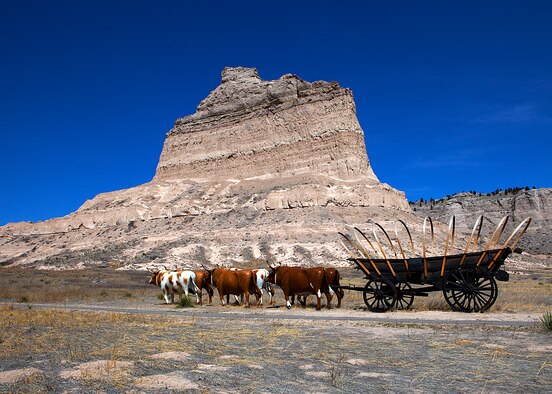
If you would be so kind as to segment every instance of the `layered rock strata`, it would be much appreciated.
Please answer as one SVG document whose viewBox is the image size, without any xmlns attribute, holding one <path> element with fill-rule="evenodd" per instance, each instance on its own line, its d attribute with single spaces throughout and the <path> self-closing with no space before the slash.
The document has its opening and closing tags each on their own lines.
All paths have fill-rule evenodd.
<svg viewBox="0 0 552 394">
<path fill-rule="evenodd" d="M 195 114 L 177 120 L 174 127 L 167 135 L 154 180 L 181 179 L 242 179 L 254 177 L 280 177 L 304 174 L 324 174 L 333 178 L 348 180 L 364 179 L 373 183 L 379 183 L 370 166 L 366 152 L 363 132 L 358 122 L 352 93 L 335 82 L 321 82 L 309 83 L 289 73 L 274 81 L 261 81 L 256 69 L 236 68 L 226 68 L 222 74 L 222 84 L 200 103 Z"/>
</svg>

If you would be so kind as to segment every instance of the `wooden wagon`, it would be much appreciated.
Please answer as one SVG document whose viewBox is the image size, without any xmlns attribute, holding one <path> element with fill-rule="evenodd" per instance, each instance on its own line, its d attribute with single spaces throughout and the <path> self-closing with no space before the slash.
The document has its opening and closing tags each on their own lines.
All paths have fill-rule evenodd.
<svg viewBox="0 0 552 394">
<path fill-rule="evenodd" d="M 499 241 L 508 220 L 508 216 L 503 217 L 482 251 L 474 251 L 480 238 L 483 216 L 478 217 L 466 246 L 462 254 L 447 254 L 454 249 L 455 229 L 455 216 L 450 221 L 443 255 L 434 256 L 434 249 L 435 239 L 432 219 L 428 217 L 424 220 L 422 257 L 407 257 L 397 232 L 397 222 L 395 226 L 395 245 L 383 227 L 374 222 L 372 242 L 361 229 L 354 227 L 352 236 L 339 232 L 342 244 L 351 256 L 348 260 L 364 273 L 368 283 L 364 286 L 339 286 L 343 289 L 363 292 L 364 301 L 370 311 L 383 312 L 395 309 L 405 309 L 411 306 L 416 296 L 428 296 L 429 292 L 442 291 L 446 301 L 453 310 L 465 312 L 476 312 L 488 310 L 497 299 L 498 293 L 497 281 L 508 281 L 509 275 L 503 268 L 504 262 L 528 228 L 532 218 L 525 219 L 499 248 Z M 388 257 L 378 238 L 376 229 L 384 234 L 395 258 Z M 431 230 L 431 244 L 433 256 L 427 256 L 426 234 L 429 223 Z M 416 255 L 411 233 L 405 223 L 399 219 L 398 223 L 404 227 L 409 238 L 412 256 Z M 375 248 L 374 243 L 379 247 L 379 251 Z M 374 259 L 371 254 L 379 257 Z"/>
</svg>

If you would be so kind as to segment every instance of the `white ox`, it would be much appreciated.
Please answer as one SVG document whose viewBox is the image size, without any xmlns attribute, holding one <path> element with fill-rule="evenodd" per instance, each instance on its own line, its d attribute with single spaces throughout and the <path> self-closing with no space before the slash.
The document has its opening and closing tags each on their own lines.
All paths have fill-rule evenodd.
<svg viewBox="0 0 552 394">
<path fill-rule="evenodd" d="M 196 284 L 196 274 L 192 271 L 184 270 L 179 270 L 177 271 L 161 271 L 151 272 L 151 276 L 148 283 L 154 285 L 160 286 L 163 292 L 166 304 L 174 303 L 174 293 L 179 294 L 180 298 L 183 292 L 187 297 L 191 288 L 196 295 L 197 304 L 199 301 L 199 290 Z M 170 301 L 168 300 L 170 295 Z"/>
</svg>

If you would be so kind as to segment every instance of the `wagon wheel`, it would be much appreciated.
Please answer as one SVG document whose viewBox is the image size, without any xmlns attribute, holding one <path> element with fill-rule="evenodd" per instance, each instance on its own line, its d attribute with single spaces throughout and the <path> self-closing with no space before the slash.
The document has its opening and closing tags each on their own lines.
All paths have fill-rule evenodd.
<svg viewBox="0 0 552 394">
<path fill-rule="evenodd" d="M 412 292 L 412 288 L 410 284 L 406 282 L 402 282 L 397 284 L 397 294 L 396 309 L 409 309 L 412 304 L 414 299 L 414 295 Z"/>
<path fill-rule="evenodd" d="M 375 312 L 385 312 L 394 308 L 397 298 L 397 290 L 394 284 L 387 279 L 383 278 L 376 278 L 368 281 L 364 289 L 363 294 L 364 301 L 370 311 Z"/>
<path fill-rule="evenodd" d="M 498 294 L 498 289 L 495 279 L 490 275 L 489 271 L 482 267 L 463 267 L 449 273 L 445 277 L 443 284 L 443 292 L 445 299 L 453 310 L 465 312 L 478 312 L 487 310 L 493 305 L 497 298 Z"/>
</svg>

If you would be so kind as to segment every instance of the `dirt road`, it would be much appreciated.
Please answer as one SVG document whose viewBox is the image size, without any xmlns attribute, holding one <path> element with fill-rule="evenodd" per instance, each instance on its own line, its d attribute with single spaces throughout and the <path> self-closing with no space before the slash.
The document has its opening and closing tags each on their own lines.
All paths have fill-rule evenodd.
<svg viewBox="0 0 552 394">
<path fill-rule="evenodd" d="M 22 308 L 57 309 L 79 311 L 109 312 L 154 315 L 175 315 L 187 318 L 223 319 L 298 320 L 304 320 L 321 322 L 334 321 L 363 322 L 370 323 L 430 326 L 437 325 L 470 325 L 516 327 L 538 327 L 540 315 L 533 313 L 477 313 L 471 314 L 451 312 L 427 311 L 418 312 L 400 311 L 384 314 L 371 313 L 367 311 L 353 311 L 345 309 L 337 309 L 317 311 L 305 308 L 295 308 L 288 310 L 284 307 L 254 308 L 207 306 L 200 308 L 176 308 L 172 305 L 163 305 L 134 307 L 130 306 L 111 306 L 103 304 L 55 304 L 15 305 Z M 14 305 L 7 303 L 0 303 L 0 305 Z"/>
</svg>

